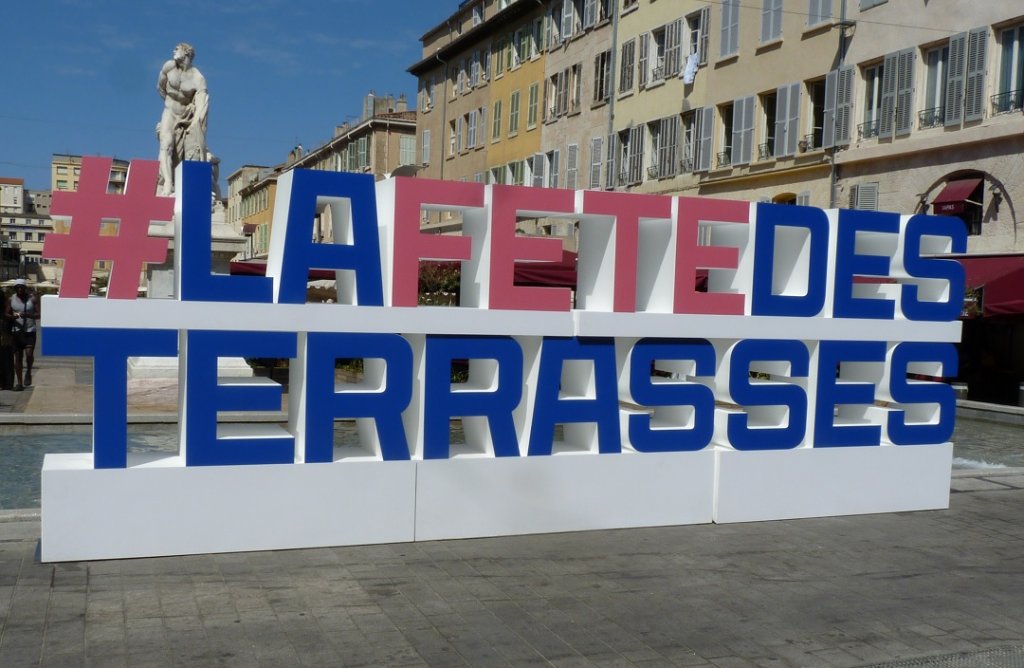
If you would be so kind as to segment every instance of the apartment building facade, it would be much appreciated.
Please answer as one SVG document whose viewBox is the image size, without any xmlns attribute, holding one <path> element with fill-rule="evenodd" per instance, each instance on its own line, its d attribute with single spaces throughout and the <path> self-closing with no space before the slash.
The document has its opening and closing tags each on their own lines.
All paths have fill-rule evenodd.
<svg viewBox="0 0 1024 668">
<path fill-rule="evenodd" d="M 53 231 L 53 225 L 49 216 L 45 192 L 25 190 L 23 179 L 14 177 L 0 177 L 0 281 L 23 276 L 38 281 L 57 278 L 57 263 L 42 258 L 42 247 L 46 236 Z M 36 200 L 40 201 L 40 209 L 36 207 Z"/>
</svg>

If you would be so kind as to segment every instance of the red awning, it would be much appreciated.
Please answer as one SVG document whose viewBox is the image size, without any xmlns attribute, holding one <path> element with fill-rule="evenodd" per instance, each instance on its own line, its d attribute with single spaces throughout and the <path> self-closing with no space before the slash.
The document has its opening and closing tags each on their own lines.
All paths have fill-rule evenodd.
<svg viewBox="0 0 1024 668">
<path fill-rule="evenodd" d="M 266 274 L 266 260 L 254 258 L 249 260 L 235 261 L 230 262 L 230 266 L 229 271 L 231 275 L 259 275 L 261 276 Z M 310 269 L 309 274 L 309 280 L 335 280 L 336 276 L 335 271 L 322 269 Z"/>
<path fill-rule="evenodd" d="M 940 215 L 958 214 L 963 212 L 965 203 L 981 182 L 982 178 L 971 178 L 948 182 L 932 203 L 934 213 Z"/>
<path fill-rule="evenodd" d="M 242 232 L 244 236 L 251 236 L 255 231 L 258 225 L 254 224 L 243 224 Z"/>
<path fill-rule="evenodd" d="M 982 317 L 999 316 L 1024 315 L 1024 272 L 1024 255 L 977 255 L 956 257 L 964 268 L 966 277 L 966 287 L 970 289 L 982 289 Z"/>
</svg>

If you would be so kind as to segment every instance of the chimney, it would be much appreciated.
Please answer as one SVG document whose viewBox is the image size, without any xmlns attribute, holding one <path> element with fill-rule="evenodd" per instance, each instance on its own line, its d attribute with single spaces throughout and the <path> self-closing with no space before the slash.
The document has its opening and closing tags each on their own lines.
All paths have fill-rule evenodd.
<svg viewBox="0 0 1024 668">
<path fill-rule="evenodd" d="M 403 92 L 397 100 L 396 109 L 397 112 L 406 112 L 408 109 L 408 104 L 406 96 Z"/>
</svg>

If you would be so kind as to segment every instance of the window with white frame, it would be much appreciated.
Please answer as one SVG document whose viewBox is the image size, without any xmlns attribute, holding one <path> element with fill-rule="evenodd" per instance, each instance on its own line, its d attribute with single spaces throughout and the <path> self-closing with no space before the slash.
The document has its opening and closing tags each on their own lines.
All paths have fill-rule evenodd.
<svg viewBox="0 0 1024 668">
<path fill-rule="evenodd" d="M 708 31 L 710 11 L 710 7 L 705 7 L 698 11 L 687 15 L 686 20 L 688 37 L 687 54 L 696 54 L 698 58 L 698 64 L 703 65 L 707 63 L 708 51 Z"/>
<path fill-rule="evenodd" d="M 600 53 L 595 57 L 594 78 L 594 102 L 600 102 L 608 100 L 611 94 L 612 73 L 611 68 L 611 50 Z"/>
<path fill-rule="evenodd" d="M 408 136 L 404 135 L 400 137 L 400 151 L 399 160 L 401 165 L 410 165 L 415 164 L 416 148 L 416 143 L 415 136 Z"/>
<path fill-rule="evenodd" d="M 601 170 L 604 153 L 603 142 L 603 137 L 594 137 L 591 139 L 590 152 L 590 171 L 588 187 L 591 189 L 599 189 L 601 186 Z"/>
<path fill-rule="evenodd" d="M 579 111 L 581 103 L 582 79 L 582 65 L 578 63 L 569 68 L 569 72 L 568 93 L 569 97 L 568 104 L 570 113 Z"/>
<path fill-rule="evenodd" d="M 567 148 L 566 155 L 565 188 L 572 190 L 577 188 L 579 161 L 579 146 L 576 144 L 569 144 Z"/>
<path fill-rule="evenodd" d="M 520 91 L 516 90 L 511 93 L 509 109 L 509 120 L 508 135 L 513 136 L 517 134 L 519 129 L 520 109 Z"/>
<path fill-rule="evenodd" d="M 469 85 L 474 88 L 478 86 L 480 82 L 481 72 L 481 52 L 478 50 L 473 52 L 470 67 Z"/>
<path fill-rule="evenodd" d="M 618 169 L 618 185 L 634 185 L 643 181 L 645 125 L 638 125 L 618 133 L 617 138 L 618 147 L 616 165 Z"/>
<path fill-rule="evenodd" d="M 867 66 L 863 69 L 864 87 L 863 121 L 858 127 L 858 133 L 861 140 L 878 136 L 879 120 L 881 113 L 881 97 L 884 62 Z"/>
<path fill-rule="evenodd" d="M 739 49 L 738 43 L 739 37 L 739 0 L 722 0 L 721 7 L 721 20 L 720 50 L 719 57 L 725 58 L 738 53 Z"/>
<path fill-rule="evenodd" d="M 657 27 L 649 32 L 641 34 L 639 38 L 638 83 L 641 88 L 658 83 L 669 77 L 677 76 L 685 63 L 683 56 L 684 18 L 679 19 Z"/>
<path fill-rule="evenodd" d="M 539 94 L 539 84 L 536 82 L 530 85 L 528 96 L 527 128 L 530 129 L 536 127 L 538 118 Z"/>
<path fill-rule="evenodd" d="M 762 0 L 761 43 L 765 43 L 782 38 L 782 0 Z"/>
<path fill-rule="evenodd" d="M 797 151 L 800 138 L 800 124 L 801 94 L 802 82 L 795 82 L 776 89 L 776 104 L 775 157 L 782 157 L 793 156 Z"/>
<path fill-rule="evenodd" d="M 632 91 L 634 81 L 636 38 L 624 42 L 621 49 L 620 66 L 620 73 L 619 92 L 622 93 Z"/>
<path fill-rule="evenodd" d="M 826 97 L 825 93 L 826 87 L 825 78 L 807 82 L 807 87 L 811 110 L 808 127 L 805 128 L 806 134 L 800 139 L 802 150 L 809 150 L 823 147 Z"/>
<path fill-rule="evenodd" d="M 682 172 L 691 172 L 695 170 L 695 159 L 697 148 L 696 122 L 697 116 L 697 112 L 691 111 L 683 114 L 681 118 L 680 137 L 680 147 L 679 151 L 680 155 L 679 167 Z"/>
<path fill-rule="evenodd" d="M 421 138 L 421 164 L 426 165 L 430 164 L 430 143 L 431 133 L 429 129 L 424 129 Z"/>
<path fill-rule="evenodd" d="M 673 115 L 648 123 L 648 134 L 650 138 L 650 164 L 648 168 L 648 177 L 655 179 L 671 178 L 678 173 L 678 162 L 677 157 L 679 126 L 679 116 Z"/>
<path fill-rule="evenodd" d="M 483 2 L 481 2 L 472 8 L 472 24 L 475 26 L 481 24 L 483 21 Z"/>
<path fill-rule="evenodd" d="M 466 116 L 467 136 L 465 146 L 466 149 L 474 148 L 477 144 L 477 110 L 473 109 Z"/>
<path fill-rule="evenodd" d="M 752 158 L 754 131 L 755 96 L 748 96 L 734 101 L 733 106 L 733 121 L 731 145 L 731 165 L 745 165 L 750 163 Z"/>
<path fill-rule="evenodd" d="M 944 113 L 944 126 L 953 126 L 983 118 L 985 111 L 985 86 L 988 27 L 981 27 L 954 35 L 950 40 L 949 73 L 947 80 L 947 92 Z"/>
<path fill-rule="evenodd" d="M 993 113 L 1003 113 L 1010 111 L 1022 109 L 1024 97 L 1024 24 L 1001 30 L 999 43 L 1000 53 L 999 80 L 996 96 L 993 100 Z"/>
<path fill-rule="evenodd" d="M 493 142 L 501 139 L 502 115 L 502 100 L 495 100 L 493 108 L 492 133 L 491 137 Z"/>
<path fill-rule="evenodd" d="M 926 73 L 925 92 L 921 110 L 918 115 L 919 127 L 923 129 L 943 124 L 944 114 L 944 106 L 949 63 L 949 47 L 948 43 L 941 46 L 925 50 L 924 61 Z"/>
<path fill-rule="evenodd" d="M 508 47 L 506 38 L 502 37 L 496 43 L 492 44 L 492 59 L 494 66 L 494 74 L 495 78 L 501 77 L 504 73 L 506 60 L 506 51 Z"/>
<path fill-rule="evenodd" d="M 715 164 L 718 167 L 726 167 L 732 165 L 733 153 L 734 129 L 734 103 L 727 103 L 718 107 L 718 113 L 720 121 L 720 130 L 717 143 L 720 149 L 717 154 Z"/>
<path fill-rule="evenodd" d="M 832 11 L 831 4 L 831 0 L 809 0 L 807 26 L 816 26 L 830 21 Z"/>
</svg>

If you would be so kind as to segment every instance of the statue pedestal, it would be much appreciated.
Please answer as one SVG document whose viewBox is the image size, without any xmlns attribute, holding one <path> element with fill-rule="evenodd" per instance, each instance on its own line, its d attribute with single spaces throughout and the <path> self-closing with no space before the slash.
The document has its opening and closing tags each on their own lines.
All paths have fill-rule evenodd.
<svg viewBox="0 0 1024 668">
<path fill-rule="evenodd" d="M 151 299 L 174 299 L 176 295 L 175 258 L 175 243 L 174 228 L 175 223 L 150 223 L 149 236 L 169 239 L 167 257 L 163 264 L 147 264 L 146 271 L 147 297 Z M 178 357 L 131 357 L 128 364 L 129 390 L 142 383 L 137 389 L 147 390 L 156 385 L 167 387 L 168 391 L 173 391 L 173 400 L 177 401 Z M 230 270 L 230 261 L 244 249 L 246 240 L 226 223 L 224 207 L 218 203 L 211 216 L 212 260 L 211 265 L 213 273 L 228 274 Z M 243 358 L 221 358 L 218 362 L 218 377 L 253 377 L 253 370 Z"/>
</svg>

